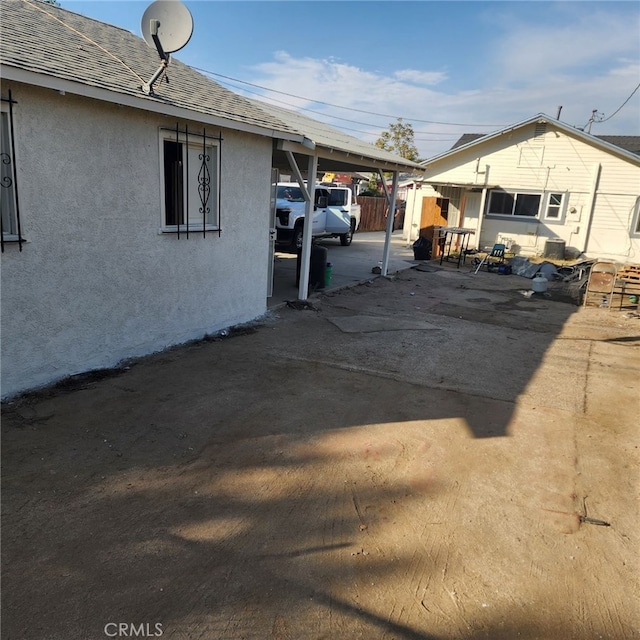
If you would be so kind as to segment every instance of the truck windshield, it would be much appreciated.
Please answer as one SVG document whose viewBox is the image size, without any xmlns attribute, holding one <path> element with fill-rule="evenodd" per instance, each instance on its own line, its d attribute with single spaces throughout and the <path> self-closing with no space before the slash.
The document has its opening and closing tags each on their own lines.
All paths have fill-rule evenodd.
<svg viewBox="0 0 640 640">
<path fill-rule="evenodd" d="M 281 199 L 285 199 L 294 202 L 304 202 L 304 198 L 302 192 L 300 188 L 295 186 L 277 186 L 277 198 Z"/>
</svg>

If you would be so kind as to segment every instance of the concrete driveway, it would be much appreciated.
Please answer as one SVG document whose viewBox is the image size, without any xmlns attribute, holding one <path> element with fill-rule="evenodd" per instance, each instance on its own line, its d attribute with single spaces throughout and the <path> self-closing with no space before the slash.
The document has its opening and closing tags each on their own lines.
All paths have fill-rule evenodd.
<svg viewBox="0 0 640 640">
<path fill-rule="evenodd" d="M 177 639 L 505 639 L 623 639 L 639 637 L 638 398 L 640 319 L 624 312 L 579 308 L 559 300 L 559 294 L 526 296 L 527 279 L 430 264 L 313 298 L 309 309 L 278 308 L 260 322 L 232 330 L 228 337 L 196 343 L 141 360 L 124 370 L 80 377 L 4 407 L 2 453 L 2 637 L 14 639 L 97 639 L 134 634 Z"/>
<path fill-rule="evenodd" d="M 352 243 L 349 247 L 341 247 L 339 238 L 318 240 L 319 244 L 328 250 L 328 259 L 332 264 L 332 281 L 325 291 L 331 291 L 370 280 L 376 276 L 371 272 L 383 258 L 385 231 L 376 232 L 357 232 Z M 278 251 L 275 256 L 274 269 L 274 288 L 273 295 L 268 301 L 268 308 L 276 308 L 288 300 L 295 300 L 298 296 L 298 289 L 296 285 L 296 254 Z M 408 242 L 402 239 L 402 231 L 396 231 L 392 234 L 388 272 L 393 273 L 408 268 L 415 264 L 413 250 Z"/>
</svg>

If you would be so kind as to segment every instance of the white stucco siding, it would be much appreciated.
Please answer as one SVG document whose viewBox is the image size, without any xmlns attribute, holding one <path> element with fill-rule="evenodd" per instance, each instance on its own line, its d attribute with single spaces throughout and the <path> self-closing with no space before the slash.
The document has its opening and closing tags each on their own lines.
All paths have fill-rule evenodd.
<svg viewBox="0 0 640 640">
<path fill-rule="evenodd" d="M 2 256 L 2 397 L 79 372 L 117 364 L 122 359 L 151 353 L 260 316 L 266 309 L 266 273 L 268 257 L 269 193 L 272 145 L 270 139 L 223 129 L 221 168 L 221 234 L 191 232 L 189 237 L 161 233 L 161 213 L 159 127 L 175 127 L 175 120 L 58 93 L 16 85 L 12 87 L 15 106 L 16 147 L 22 229 L 27 242 L 21 252 L 11 244 Z M 197 122 L 189 122 L 190 131 L 203 130 Z"/>
</svg>

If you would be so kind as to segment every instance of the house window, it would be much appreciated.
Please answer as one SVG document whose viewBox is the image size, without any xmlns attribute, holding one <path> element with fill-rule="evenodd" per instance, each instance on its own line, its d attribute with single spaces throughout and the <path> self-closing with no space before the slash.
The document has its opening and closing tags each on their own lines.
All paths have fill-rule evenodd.
<svg viewBox="0 0 640 640">
<path fill-rule="evenodd" d="M 13 140 L 13 115 L 12 106 L 14 102 L 9 91 L 9 98 L 2 98 L 0 113 L 0 194 L 1 248 L 4 252 L 6 242 L 17 242 L 21 251 L 23 240 L 21 236 L 15 164 L 15 156 Z"/>
<path fill-rule="evenodd" d="M 220 155 L 219 139 L 210 138 L 202 134 L 194 134 L 173 130 L 170 135 L 165 131 L 161 141 L 162 167 L 163 222 L 162 229 L 166 232 L 180 232 L 219 230 L 219 177 Z"/>
<path fill-rule="evenodd" d="M 495 190 L 490 192 L 489 201 L 487 211 L 487 215 L 504 215 L 524 217 L 537 217 L 540 209 L 541 195 L 539 194 L 512 192 L 508 192 L 500 190 Z"/>
<path fill-rule="evenodd" d="M 545 216 L 546 219 L 559 221 L 562 219 L 564 195 L 563 193 L 549 193 L 548 195 Z"/>
</svg>

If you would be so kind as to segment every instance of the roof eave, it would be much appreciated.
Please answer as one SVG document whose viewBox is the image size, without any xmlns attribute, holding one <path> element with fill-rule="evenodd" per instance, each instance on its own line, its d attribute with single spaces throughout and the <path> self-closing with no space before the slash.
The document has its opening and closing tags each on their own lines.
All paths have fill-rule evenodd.
<svg viewBox="0 0 640 640">
<path fill-rule="evenodd" d="M 442 159 L 477 146 L 480 146 L 490 141 L 515 130 L 536 123 L 545 123 L 550 124 L 565 132 L 566 134 L 574 136 L 593 146 L 602 148 L 613 154 L 630 161 L 635 164 L 640 165 L 640 158 L 631 152 L 593 136 L 544 114 L 539 114 L 528 119 L 512 125 L 490 134 L 481 137 L 466 144 L 447 151 L 422 162 L 422 164 L 427 171 L 429 165 Z"/>
<path fill-rule="evenodd" d="M 356 152 L 345 151 L 334 147 L 324 146 L 317 144 L 317 153 L 318 157 L 333 158 L 339 155 L 347 162 L 351 162 L 356 165 L 366 165 L 373 169 L 380 170 L 387 172 L 398 172 L 402 171 L 425 172 L 424 168 L 414 163 L 404 163 L 395 161 L 391 161 Z"/>
<path fill-rule="evenodd" d="M 206 124 L 263 136 L 302 143 L 305 139 L 303 135 L 256 125 L 201 112 L 183 107 L 168 105 L 160 100 L 146 96 L 141 92 L 140 97 L 83 83 L 75 82 L 51 75 L 34 72 L 10 65 L 0 63 L 0 76 L 6 81 L 13 81 L 102 101 L 108 103 L 120 105 L 168 116 L 197 121 Z"/>
<path fill-rule="evenodd" d="M 405 163 L 386 160 L 354 151 L 348 151 L 315 142 L 305 137 L 306 144 L 296 144 L 289 141 L 278 142 L 278 150 L 307 155 L 317 155 L 318 159 L 334 160 L 344 165 L 352 165 L 352 170 L 393 172 L 410 171 L 414 173 L 425 172 L 420 165 L 409 161 Z"/>
</svg>

